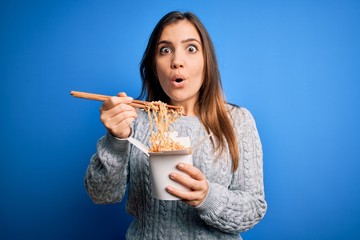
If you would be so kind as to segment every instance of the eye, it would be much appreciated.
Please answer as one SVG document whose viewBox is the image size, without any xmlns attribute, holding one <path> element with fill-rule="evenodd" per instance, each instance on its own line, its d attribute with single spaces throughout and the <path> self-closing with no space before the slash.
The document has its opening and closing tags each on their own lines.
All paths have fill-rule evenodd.
<svg viewBox="0 0 360 240">
<path fill-rule="evenodd" d="M 195 53 L 199 50 L 198 49 L 195 45 L 189 45 L 187 49 L 188 52 L 191 53 Z"/>
<path fill-rule="evenodd" d="M 171 51 L 172 51 L 170 47 L 161 47 L 159 51 L 161 55 L 163 55 L 171 53 Z"/>
</svg>

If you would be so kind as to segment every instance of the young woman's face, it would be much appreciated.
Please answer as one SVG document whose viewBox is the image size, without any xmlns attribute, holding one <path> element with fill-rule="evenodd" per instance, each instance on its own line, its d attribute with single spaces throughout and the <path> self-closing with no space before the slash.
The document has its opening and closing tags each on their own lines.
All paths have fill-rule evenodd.
<svg viewBox="0 0 360 240">
<path fill-rule="evenodd" d="M 204 77 L 204 60 L 201 39 L 196 29 L 192 23 L 186 20 L 168 25 L 165 27 L 160 37 L 157 48 L 156 61 L 156 69 L 158 78 L 164 91 L 170 98 L 171 104 L 184 106 L 191 114 L 198 97 L 199 90 L 202 85 Z"/>
</svg>

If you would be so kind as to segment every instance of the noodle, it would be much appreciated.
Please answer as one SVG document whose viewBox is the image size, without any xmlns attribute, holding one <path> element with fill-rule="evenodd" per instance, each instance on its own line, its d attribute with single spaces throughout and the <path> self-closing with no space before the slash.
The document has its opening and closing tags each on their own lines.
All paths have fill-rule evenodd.
<svg viewBox="0 0 360 240">
<path fill-rule="evenodd" d="M 167 109 L 167 104 L 160 101 L 153 101 L 146 105 L 146 109 L 150 122 L 150 132 L 151 130 L 150 142 L 151 146 L 149 150 L 151 152 L 156 152 L 169 151 L 180 150 L 189 149 L 180 144 L 170 137 L 171 124 L 175 122 L 182 114 L 183 110 L 182 108 L 178 110 L 172 109 Z M 156 126 L 156 132 L 155 128 Z"/>
</svg>

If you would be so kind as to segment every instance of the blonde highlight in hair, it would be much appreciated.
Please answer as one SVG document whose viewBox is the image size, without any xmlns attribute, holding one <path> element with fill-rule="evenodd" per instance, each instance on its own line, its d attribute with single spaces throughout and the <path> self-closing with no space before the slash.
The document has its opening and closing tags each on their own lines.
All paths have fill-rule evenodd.
<svg viewBox="0 0 360 240">
<path fill-rule="evenodd" d="M 146 98 L 147 101 L 161 101 L 169 103 L 169 98 L 162 89 L 157 78 L 156 73 L 155 59 L 156 53 L 156 46 L 159 39 L 164 28 L 168 25 L 175 22 L 187 20 L 193 24 L 197 30 L 201 38 L 203 44 L 204 68 L 204 79 L 203 84 L 199 91 L 199 96 L 198 101 L 195 107 L 195 114 L 198 116 L 208 133 L 212 133 L 215 139 L 211 139 L 215 151 L 218 151 L 220 155 L 228 146 L 232 161 L 232 170 L 235 171 L 238 167 L 240 155 L 237 141 L 230 117 L 225 105 L 226 104 L 223 92 L 219 70 L 214 47 L 210 37 L 206 29 L 194 13 L 187 12 L 183 13 L 175 11 L 167 14 L 161 19 L 155 27 L 149 39 L 148 44 L 143 56 L 140 67 L 140 72 L 142 80 L 142 89 L 139 98 Z"/>
</svg>

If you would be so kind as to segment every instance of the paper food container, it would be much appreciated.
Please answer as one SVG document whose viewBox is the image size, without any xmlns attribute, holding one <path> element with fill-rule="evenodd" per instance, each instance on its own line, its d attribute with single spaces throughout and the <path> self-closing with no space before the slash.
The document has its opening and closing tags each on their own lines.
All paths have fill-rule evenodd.
<svg viewBox="0 0 360 240">
<path fill-rule="evenodd" d="M 185 173 L 180 171 L 176 168 L 177 164 L 182 163 L 193 164 L 191 151 L 187 150 L 180 150 L 176 151 L 156 152 L 149 152 L 149 160 L 151 172 L 152 197 L 162 200 L 179 200 L 179 198 L 171 194 L 166 191 L 166 187 L 171 186 L 180 190 L 185 191 L 189 191 L 191 190 L 178 183 L 170 179 L 169 174 L 173 172 L 187 176 Z"/>
<path fill-rule="evenodd" d="M 192 155 L 190 148 L 190 137 L 177 137 L 177 132 L 172 132 L 173 140 L 188 148 L 189 149 L 183 150 L 170 151 L 156 152 L 149 152 L 149 148 L 141 142 L 131 137 L 130 136 L 127 140 L 133 144 L 148 156 L 149 156 L 149 160 L 151 172 L 151 191 L 153 197 L 162 200 L 180 200 L 166 191 L 166 187 L 171 186 L 184 191 L 189 191 L 191 190 L 178 183 L 170 179 L 169 175 L 173 172 L 187 176 L 186 174 L 180 171 L 176 168 L 177 164 L 182 163 L 193 164 Z"/>
</svg>

